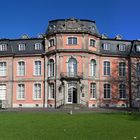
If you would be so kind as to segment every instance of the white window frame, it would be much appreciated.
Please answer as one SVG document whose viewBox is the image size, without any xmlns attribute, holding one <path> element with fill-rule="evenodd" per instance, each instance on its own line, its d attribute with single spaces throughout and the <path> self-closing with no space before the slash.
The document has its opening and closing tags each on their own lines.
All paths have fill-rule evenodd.
<svg viewBox="0 0 140 140">
<path fill-rule="evenodd" d="M 103 94 L 104 100 L 110 100 L 111 98 L 111 84 L 109 83 L 104 83 L 103 86 Z M 105 97 L 105 87 L 104 86 L 106 85 L 110 85 L 110 93 L 110 97 Z M 107 88 L 106 91 L 106 92 L 109 91 Z M 107 93 L 106 93 L 107 95 L 109 94 Z"/>
<path fill-rule="evenodd" d="M 140 52 L 140 45 L 136 45 L 136 52 Z"/>
<path fill-rule="evenodd" d="M 120 77 L 122 77 L 126 76 L 126 64 L 125 62 L 119 62 L 119 67 L 118 65 L 119 70 L 118 73 Z M 125 66 L 121 66 L 123 65 L 120 66 L 120 65 L 121 63 L 125 64 Z"/>
<path fill-rule="evenodd" d="M 34 63 L 34 76 L 41 76 L 42 74 L 42 61 L 40 60 L 35 60 Z M 40 68 L 40 72 L 38 69 L 36 73 L 36 64 L 35 63 L 37 62 L 41 62 Z"/>
<path fill-rule="evenodd" d="M 55 97 L 55 87 L 54 83 L 49 83 L 48 87 L 49 85 L 49 99 L 53 99 L 54 101 Z M 53 85 L 53 94 L 52 94 L 51 90 L 52 92 L 51 88 L 51 85 Z"/>
<path fill-rule="evenodd" d="M 103 43 L 103 50 L 108 51 L 111 49 L 111 44 L 109 43 Z"/>
<path fill-rule="evenodd" d="M 0 100 L 6 100 L 7 89 L 6 84 L 0 84 Z"/>
<path fill-rule="evenodd" d="M 122 99 L 126 99 L 126 89 L 126 85 L 122 83 L 120 84 L 119 85 L 119 99 L 124 100 Z M 124 89 L 121 89 L 120 86 L 123 85 L 124 87 Z M 124 96 L 124 93 L 125 95 L 125 97 L 121 97 L 120 94 L 121 96 L 121 92 L 122 92 L 122 96 Z M 123 91 L 125 91 L 125 93 L 124 92 Z"/>
<path fill-rule="evenodd" d="M 91 47 L 95 47 L 95 41 L 96 43 L 95 39 L 93 39 L 91 38 L 89 42 L 89 46 Z M 94 44 L 90 42 L 94 41 Z"/>
<path fill-rule="evenodd" d="M 40 82 L 37 82 L 33 84 L 33 100 L 41 100 L 42 99 L 42 84 Z M 35 97 L 35 85 L 38 85 L 39 84 L 40 85 L 40 97 L 37 97 L 38 95 Z M 39 91 L 39 90 L 36 90 L 36 91 Z M 37 93 L 37 94 L 39 94 Z M 36 97 L 37 97 L 37 98 Z"/>
<path fill-rule="evenodd" d="M 26 74 L 26 64 L 24 60 L 21 60 L 17 62 L 17 76 L 25 76 Z M 20 62 L 24 62 L 24 74 L 21 74 L 20 70 L 21 70 L 20 66 L 19 65 Z"/>
<path fill-rule="evenodd" d="M 103 75 L 106 76 L 110 76 L 111 74 L 111 62 L 107 60 L 103 61 Z M 107 66 L 106 67 L 105 62 L 109 62 L 109 66 Z M 108 71 L 109 69 L 109 73 Z"/>
<path fill-rule="evenodd" d="M 126 49 L 126 45 L 122 44 L 119 44 L 119 51 L 124 52 Z"/>
<path fill-rule="evenodd" d="M 1 61 L 0 64 L 0 77 L 3 76 L 7 76 L 7 62 L 3 61 Z"/>
<path fill-rule="evenodd" d="M 17 100 L 25 100 L 26 87 L 24 83 L 21 83 L 17 84 Z M 19 91 L 19 85 L 24 85 L 24 95 L 23 93 L 24 97 L 21 96 L 21 93 L 18 92 L 23 90 L 20 89 Z M 19 96 L 20 93 L 20 98 Z"/>
<path fill-rule="evenodd" d="M 48 64 L 48 77 L 54 77 L 55 75 L 55 64 L 54 59 L 53 59 L 49 59 Z M 54 62 L 52 63 L 50 63 L 51 60 Z"/>
<path fill-rule="evenodd" d="M 68 36 L 67 39 L 67 45 L 76 45 L 78 44 L 78 37 L 74 36 Z M 71 38 L 72 39 L 71 44 L 69 44 L 69 39 Z M 76 38 L 76 44 L 74 44 L 74 38 Z"/>
<path fill-rule="evenodd" d="M 51 47 L 55 46 L 55 38 L 51 38 L 50 40 L 49 38 L 49 47 Z"/>
<path fill-rule="evenodd" d="M 7 46 L 9 45 L 5 44 L 0 44 L 0 51 L 7 51 Z"/>
<path fill-rule="evenodd" d="M 35 50 L 41 50 L 42 48 L 42 44 L 40 43 L 35 43 Z"/>
<path fill-rule="evenodd" d="M 90 98 L 92 99 L 96 99 L 97 97 L 96 98 L 97 94 L 96 92 L 98 91 L 96 90 L 97 86 L 96 83 L 90 83 Z"/>
<path fill-rule="evenodd" d="M 21 43 L 19 44 L 18 45 L 18 50 L 21 51 L 25 51 L 26 45 L 27 44 Z"/>
</svg>

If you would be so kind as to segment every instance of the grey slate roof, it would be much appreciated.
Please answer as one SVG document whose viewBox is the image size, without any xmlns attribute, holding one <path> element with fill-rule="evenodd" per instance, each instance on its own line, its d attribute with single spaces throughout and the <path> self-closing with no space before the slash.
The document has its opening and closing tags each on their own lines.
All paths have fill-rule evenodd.
<svg viewBox="0 0 140 140">
<path fill-rule="evenodd" d="M 28 39 L 4 39 L 0 40 L 0 44 L 5 44 L 9 45 L 6 47 L 8 48 L 7 51 L 0 51 L 0 56 L 15 55 L 24 55 L 37 54 L 41 54 L 45 53 L 44 40 L 43 38 L 32 38 Z M 35 43 L 41 43 L 42 45 L 42 49 L 40 50 L 35 50 Z M 25 44 L 26 46 L 25 45 L 25 50 L 23 51 L 19 51 L 18 49 L 18 45 L 21 44 Z"/>
</svg>

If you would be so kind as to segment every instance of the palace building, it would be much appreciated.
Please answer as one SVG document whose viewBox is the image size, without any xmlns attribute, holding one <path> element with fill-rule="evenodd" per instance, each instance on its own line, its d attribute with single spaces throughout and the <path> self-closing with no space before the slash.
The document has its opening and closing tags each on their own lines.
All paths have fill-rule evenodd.
<svg viewBox="0 0 140 140">
<path fill-rule="evenodd" d="M 105 35 L 100 34 L 96 25 L 95 21 L 90 20 L 70 18 L 71 19 L 61 19 L 49 21 L 49 23 L 45 34 L 36 38 L 30 38 L 26 35 L 19 39 L 0 39 L 0 106 L 3 108 L 35 107 L 33 108 L 56 108 L 70 104 L 79 104 L 90 108 L 97 107 L 140 107 L 140 40 L 124 40 L 119 34 L 114 38 L 109 38 Z"/>
</svg>

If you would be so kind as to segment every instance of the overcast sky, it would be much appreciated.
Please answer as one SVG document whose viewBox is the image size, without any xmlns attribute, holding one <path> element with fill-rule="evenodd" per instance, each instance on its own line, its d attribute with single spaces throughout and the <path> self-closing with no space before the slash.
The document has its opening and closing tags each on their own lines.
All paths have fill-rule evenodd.
<svg viewBox="0 0 140 140">
<path fill-rule="evenodd" d="M 0 0 L 0 38 L 19 38 L 23 34 L 27 34 L 31 37 L 36 37 L 38 34 L 45 33 L 49 20 L 66 18 L 73 17 L 77 18 L 95 20 L 99 31 L 101 34 L 106 33 L 110 38 L 114 38 L 116 34 L 121 34 L 124 39 L 129 39 L 133 40 L 136 39 L 140 39 L 140 0 Z"/>
</svg>

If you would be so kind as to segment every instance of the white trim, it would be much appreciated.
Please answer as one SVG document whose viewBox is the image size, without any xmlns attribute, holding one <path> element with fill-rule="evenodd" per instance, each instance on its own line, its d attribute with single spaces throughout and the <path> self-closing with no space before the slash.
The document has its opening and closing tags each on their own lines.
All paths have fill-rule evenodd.
<svg viewBox="0 0 140 140">
<path fill-rule="evenodd" d="M 21 82 L 19 83 L 17 83 L 16 94 L 16 100 L 26 100 L 26 84 Z M 18 98 L 18 86 L 19 84 L 23 84 L 25 88 L 24 91 L 24 98 Z"/>
<path fill-rule="evenodd" d="M 42 76 L 42 64 L 43 64 L 41 59 L 35 59 L 37 60 L 33 60 L 33 69 L 34 67 L 33 72 L 33 76 Z M 35 72 L 35 63 L 36 61 L 40 61 L 41 63 L 41 74 L 40 75 L 36 75 Z"/>
<path fill-rule="evenodd" d="M 17 68 L 16 66 L 17 70 L 17 76 L 21 76 L 22 77 L 26 75 L 26 61 L 21 59 L 22 60 L 18 60 L 17 63 Z M 19 75 L 18 70 L 19 66 L 18 63 L 20 62 L 24 62 L 25 67 L 24 65 L 25 69 L 24 70 L 24 75 Z"/>
<path fill-rule="evenodd" d="M 103 60 L 102 66 L 103 76 L 111 76 L 112 75 L 111 72 L 112 73 L 111 69 L 112 65 L 111 61 L 107 59 Z M 104 63 L 105 61 L 110 62 L 110 73 L 109 75 L 105 75 L 104 72 Z"/>
<path fill-rule="evenodd" d="M 7 75 L 7 69 L 8 71 L 7 66 L 7 61 L 2 60 L 1 62 L 0 60 L 0 63 L 6 63 L 5 70 L 5 75 L 0 75 L 0 77 L 6 77 Z"/>
<path fill-rule="evenodd" d="M 40 82 L 36 82 L 32 84 L 32 88 L 33 86 L 32 91 L 32 99 L 35 100 L 42 100 L 42 83 Z M 40 84 L 41 86 L 41 97 L 39 98 L 34 98 L 34 85 L 36 84 Z"/>
<path fill-rule="evenodd" d="M 78 45 L 78 37 L 76 36 L 67 36 L 67 44 L 65 45 Z M 69 37 L 73 38 L 77 38 L 77 44 L 73 44 L 72 42 L 72 44 L 68 44 L 68 39 Z"/>
</svg>

